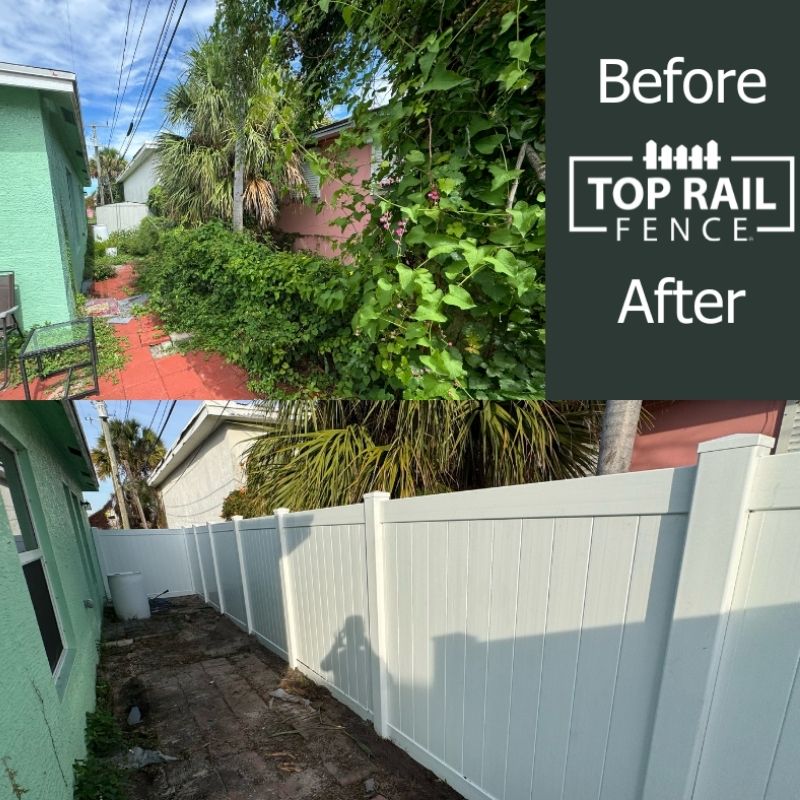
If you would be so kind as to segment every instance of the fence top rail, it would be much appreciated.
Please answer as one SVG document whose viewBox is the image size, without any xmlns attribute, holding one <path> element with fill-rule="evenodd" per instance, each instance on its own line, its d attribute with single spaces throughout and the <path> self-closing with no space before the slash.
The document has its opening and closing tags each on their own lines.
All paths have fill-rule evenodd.
<svg viewBox="0 0 800 800">
<path fill-rule="evenodd" d="M 233 522 L 225 521 L 223 522 L 210 524 L 209 527 L 212 532 L 217 533 L 229 532 L 233 532 L 234 528 Z"/>
<path fill-rule="evenodd" d="M 105 537 L 118 537 L 122 536 L 127 537 L 138 536 L 161 535 L 183 535 L 184 531 L 180 528 L 172 528 L 162 529 L 158 528 L 152 529 L 106 529 L 92 528 L 93 532 L 97 535 Z"/>
<path fill-rule="evenodd" d="M 239 527 L 240 531 L 251 531 L 255 530 L 272 531 L 277 531 L 277 519 L 273 516 L 266 516 L 268 517 L 263 517 L 244 519 L 239 522 Z"/>
<path fill-rule="evenodd" d="M 687 513 L 690 507 L 694 483 L 695 466 L 624 474 L 582 478 L 467 491 L 446 495 L 430 495 L 386 501 L 383 511 L 383 521 L 388 523 L 434 521 L 599 516 L 654 515 L 672 513 Z"/>
<path fill-rule="evenodd" d="M 363 503 L 305 511 L 287 513 L 284 518 L 284 526 L 288 528 L 298 528 L 316 526 L 345 525 L 354 524 L 365 524 L 365 515 Z"/>
</svg>

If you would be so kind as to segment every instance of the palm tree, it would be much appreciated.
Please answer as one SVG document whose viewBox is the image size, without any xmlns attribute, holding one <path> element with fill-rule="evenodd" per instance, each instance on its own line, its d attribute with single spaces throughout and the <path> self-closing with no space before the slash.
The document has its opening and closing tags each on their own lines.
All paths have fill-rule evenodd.
<svg viewBox="0 0 800 800">
<path fill-rule="evenodd" d="M 150 523 L 158 523 L 158 502 L 154 492 L 147 484 L 147 479 L 163 458 L 165 451 L 163 443 L 154 431 L 148 427 L 143 427 L 134 419 L 120 420 L 111 419 L 109 423 L 111 438 L 121 472 L 120 481 L 125 497 L 134 507 L 142 527 L 148 528 Z M 100 435 L 92 452 L 92 458 L 100 478 L 111 477 L 111 467 L 104 437 Z"/>
<path fill-rule="evenodd" d="M 127 162 L 116 148 L 103 148 L 99 150 L 100 172 L 97 194 L 101 204 L 120 200 L 122 195 L 120 187 L 116 182 L 127 166 Z M 97 159 L 90 158 L 90 176 L 98 179 Z"/>
<path fill-rule="evenodd" d="M 642 400 L 607 400 L 605 406 L 597 468 L 597 475 L 627 472 L 631 465 L 633 449 L 642 411 Z"/>
<path fill-rule="evenodd" d="M 245 212 L 259 229 L 264 229 L 276 223 L 279 193 L 304 185 L 298 158 L 284 147 L 294 115 L 292 109 L 295 79 L 286 71 L 280 71 L 280 79 L 276 80 L 276 67 L 268 63 L 248 104 L 243 126 L 239 119 L 222 38 L 208 37 L 189 51 L 186 76 L 167 92 L 167 121 L 181 133 L 163 132 L 157 139 L 160 153 L 159 176 L 168 215 L 181 222 L 198 224 L 215 218 L 230 221 L 233 216 L 234 171 L 239 147 L 239 160 L 243 161 L 243 203 Z M 280 91 L 273 89 L 279 83 Z"/>
<path fill-rule="evenodd" d="M 229 499 L 230 513 L 265 514 L 277 507 L 307 509 L 358 502 L 367 491 L 385 490 L 398 497 L 581 476 L 594 471 L 600 404 L 589 401 L 558 403 L 523 401 L 510 403 L 470 401 L 378 402 L 339 400 L 286 403 L 281 407 L 276 427 L 256 440 L 247 453 L 247 481 L 245 491 Z"/>
</svg>

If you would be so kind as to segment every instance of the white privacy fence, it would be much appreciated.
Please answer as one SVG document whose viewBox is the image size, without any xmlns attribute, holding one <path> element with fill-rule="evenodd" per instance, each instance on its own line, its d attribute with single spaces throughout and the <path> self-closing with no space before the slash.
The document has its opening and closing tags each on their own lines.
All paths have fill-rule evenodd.
<svg viewBox="0 0 800 800">
<path fill-rule="evenodd" d="M 164 529 L 106 530 L 94 528 L 93 533 L 107 596 L 109 592 L 107 576 L 116 572 L 139 571 L 143 574 L 146 593 L 151 597 L 166 592 L 165 597 L 191 595 L 196 593 L 195 584 L 189 571 L 189 559 L 185 532 L 181 529 Z"/>
<path fill-rule="evenodd" d="M 223 523 L 196 525 L 183 531 L 183 552 L 174 546 L 175 533 L 147 533 L 149 556 L 130 552 L 131 535 L 96 534 L 102 562 L 145 570 L 174 559 L 175 585 L 185 581 L 214 606 L 375 725 L 377 729 L 472 800 L 532 798 L 639 800 L 781 799 L 796 795 L 800 780 L 800 686 L 800 453 L 766 457 L 771 440 L 748 434 L 701 445 L 698 466 L 397 500 L 379 492 L 367 496 L 363 504 Z"/>
</svg>

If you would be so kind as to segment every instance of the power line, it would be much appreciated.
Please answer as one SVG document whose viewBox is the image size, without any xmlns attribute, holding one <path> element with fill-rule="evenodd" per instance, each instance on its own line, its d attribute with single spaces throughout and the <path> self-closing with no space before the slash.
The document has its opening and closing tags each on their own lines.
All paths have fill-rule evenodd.
<svg viewBox="0 0 800 800">
<path fill-rule="evenodd" d="M 157 403 L 150 422 L 147 427 L 152 430 L 154 430 L 153 425 L 157 414 L 162 402 L 160 399 Z"/>
<path fill-rule="evenodd" d="M 111 130 L 107 146 L 110 147 L 111 139 L 118 114 L 120 95 L 120 91 L 122 80 L 122 75 L 124 67 L 124 61 L 127 48 L 127 43 L 130 24 L 133 0 L 129 0 L 129 5 L 127 15 L 125 32 L 123 49 L 121 57 L 115 103 L 112 118 Z"/>
<path fill-rule="evenodd" d="M 169 410 L 163 423 L 159 431 L 158 436 L 159 440 L 161 438 L 176 406 L 176 400 L 172 400 L 170 405 Z"/>
<path fill-rule="evenodd" d="M 138 96 L 128 129 L 123 140 L 132 136 L 138 115 L 149 86 L 166 38 L 166 33 L 170 26 L 177 4 L 177 0 L 170 0 L 170 2 L 156 42 L 156 46 L 153 54 L 150 60 L 147 71 Z"/>
<path fill-rule="evenodd" d="M 146 100 L 142 108 L 137 122 L 131 134 L 131 138 L 123 154 L 124 156 L 131 144 L 145 113 L 164 66 L 165 62 L 181 21 L 184 12 L 189 0 L 184 0 L 177 21 L 165 50 L 160 64 L 158 70 L 152 83 Z"/>
<path fill-rule="evenodd" d="M 109 137 L 109 147 L 115 130 L 127 91 L 132 71 L 145 25 L 152 0 L 147 1 L 137 37 L 132 54 L 124 87 L 123 88 L 120 103 L 119 110 L 113 122 L 111 133 Z"/>
<path fill-rule="evenodd" d="M 123 138 L 123 142 L 130 134 L 133 128 L 134 121 L 139 109 L 149 82 L 164 40 L 165 32 L 172 17 L 177 0 L 171 0 L 156 41 L 156 46 L 151 58 L 143 81 L 140 90 L 127 132 Z"/>
</svg>

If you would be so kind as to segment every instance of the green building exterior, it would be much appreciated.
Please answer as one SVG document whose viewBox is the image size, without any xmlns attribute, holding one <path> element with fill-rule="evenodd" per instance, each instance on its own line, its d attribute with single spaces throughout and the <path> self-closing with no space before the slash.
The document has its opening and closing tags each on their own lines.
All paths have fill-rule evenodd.
<svg viewBox="0 0 800 800">
<path fill-rule="evenodd" d="M 20 322 L 25 330 L 40 324 L 61 322 L 76 317 L 74 296 L 82 281 L 88 232 L 82 188 L 90 182 L 75 75 L 71 73 L 0 63 L 0 271 L 14 271 Z"/>
<path fill-rule="evenodd" d="M 0 402 L 0 635 L 0 798 L 35 800 L 71 800 L 73 796 L 73 763 L 84 756 L 86 713 L 94 709 L 97 650 L 105 592 L 90 530 L 81 502 L 83 490 L 97 490 L 97 482 L 84 438 L 72 405 L 58 401 L 20 402 Z"/>
</svg>

